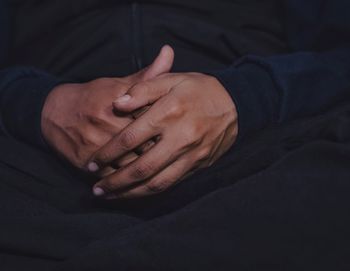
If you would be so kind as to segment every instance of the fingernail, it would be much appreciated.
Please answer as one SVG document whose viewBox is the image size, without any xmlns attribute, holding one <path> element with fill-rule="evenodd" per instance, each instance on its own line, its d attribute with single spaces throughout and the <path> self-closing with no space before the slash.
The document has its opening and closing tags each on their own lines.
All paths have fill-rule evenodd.
<svg viewBox="0 0 350 271">
<path fill-rule="evenodd" d="M 104 190 L 98 187 L 94 188 L 93 189 L 93 194 L 98 197 L 100 197 L 104 195 L 105 194 Z"/>
<path fill-rule="evenodd" d="M 99 170 L 99 166 L 94 162 L 90 162 L 88 165 L 88 170 L 91 172 L 95 172 Z"/>
<path fill-rule="evenodd" d="M 120 104 L 127 103 L 131 98 L 131 96 L 127 94 L 117 99 L 115 102 Z"/>
</svg>

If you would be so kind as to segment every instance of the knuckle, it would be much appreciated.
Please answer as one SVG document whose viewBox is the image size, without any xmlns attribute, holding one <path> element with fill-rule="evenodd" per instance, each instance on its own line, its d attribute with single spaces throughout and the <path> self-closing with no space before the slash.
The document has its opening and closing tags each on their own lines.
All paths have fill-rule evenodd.
<svg viewBox="0 0 350 271">
<path fill-rule="evenodd" d="M 105 163 L 111 160 L 112 158 L 112 154 L 108 151 L 104 151 L 100 153 L 99 153 L 95 159 L 97 161 L 100 163 Z"/>
<path fill-rule="evenodd" d="M 174 118 L 182 116 L 184 112 L 183 105 L 182 107 L 181 103 L 176 100 L 174 100 L 166 106 L 166 110 L 165 115 L 169 117 L 173 117 Z"/>
<path fill-rule="evenodd" d="M 198 122 L 193 123 L 192 127 L 192 131 L 195 136 L 202 136 L 208 129 L 207 130 L 205 123 L 204 125 L 202 121 L 198 121 Z"/>
<path fill-rule="evenodd" d="M 152 165 L 145 162 L 135 166 L 132 171 L 131 173 L 131 177 L 134 178 L 139 179 L 137 180 L 142 180 L 148 177 L 153 173 L 153 169 L 154 169 Z"/>
<path fill-rule="evenodd" d="M 87 116 L 87 120 L 92 124 L 98 126 L 102 125 L 104 123 L 104 119 L 106 119 L 106 115 L 105 110 L 100 107 L 96 107 L 98 108 L 94 108 L 93 114 Z"/>
<path fill-rule="evenodd" d="M 197 134 L 197 129 L 193 126 L 191 126 L 187 128 L 185 132 L 186 137 L 190 140 L 193 141 L 191 140 L 195 139 L 198 133 Z"/>
<path fill-rule="evenodd" d="M 96 150 L 100 147 L 101 147 L 101 143 L 100 145 L 99 143 L 101 140 L 100 136 L 95 133 L 90 133 L 80 137 L 80 142 L 81 146 L 82 146 L 86 149 L 88 148 Z"/>
<path fill-rule="evenodd" d="M 142 82 L 138 84 L 133 88 L 132 92 L 135 94 L 140 94 L 149 93 L 151 90 L 150 84 L 146 82 Z"/>
<path fill-rule="evenodd" d="M 196 146 L 200 143 L 201 139 L 201 134 L 199 130 L 195 126 L 191 126 L 184 129 L 183 133 L 184 141 L 186 144 L 187 145 L 191 145 Z"/>
<path fill-rule="evenodd" d="M 95 161 L 102 164 L 110 162 L 118 158 L 118 154 L 115 151 L 115 144 L 117 144 L 113 141 L 107 145 L 100 150 L 98 152 L 95 156 Z"/>
<path fill-rule="evenodd" d="M 197 155 L 197 161 L 207 161 L 205 160 L 209 159 L 210 155 L 210 148 L 208 147 L 206 148 L 205 148 L 199 151 L 199 153 Z"/>
<path fill-rule="evenodd" d="M 122 132 L 119 138 L 119 144 L 123 149 L 128 150 L 132 150 L 134 147 L 135 141 L 136 143 L 136 138 L 135 133 L 130 130 L 125 130 L 127 131 Z"/>
</svg>

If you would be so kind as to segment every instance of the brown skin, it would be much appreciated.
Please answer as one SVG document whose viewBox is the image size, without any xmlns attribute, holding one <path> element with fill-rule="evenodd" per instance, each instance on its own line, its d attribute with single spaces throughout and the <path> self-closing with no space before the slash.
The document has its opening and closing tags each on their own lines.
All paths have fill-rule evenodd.
<svg viewBox="0 0 350 271">
<path fill-rule="evenodd" d="M 122 81 L 117 81 L 116 79 L 106 78 L 104 79 L 99 79 L 83 84 L 64 84 L 57 87 L 51 92 L 46 101 L 42 116 L 42 128 L 43 134 L 46 140 L 54 149 L 58 153 L 78 168 L 84 168 L 84 166 L 94 152 L 107 143 L 112 137 L 116 135 L 133 120 L 130 116 L 114 116 L 111 99 L 120 97 L 130 86 Z M 113 172 L 113 166 L 107 172 Z"/>
<path fill-rule="evenodd" d="M 165 74 L 154 79 L 139 83 L 129 90 L 126 96 L 114 102 L 114 107 L 120 111 L 131 112 L 145 106 L 151 105 L 148 111 L 126 127 L 95 154 L 88 167 L 92 169 L 96 167 L 103 168 L 151 139 L 158 138 L 157 143 L 153 147 L 131 163 L 99 181 L 94 188 L 95 195 L 103 196 L 110 198 L 129 199 L 153 195 L 165 191 L 188 175 L 200 168 L 209 167 L 229 149 L 235 141 L 238 131 L 236 107 L 228 93 L 215 77 L 197 73 L 185 73 L 183 74 Z"/>
<path fill-rule="evenodd" d="M 42 132 L 45 139 L 51 147 L 78 168 L 85 169 L 85 166 L 93 154 L 120 132 L 124 128 L 134 120 L 132 114 L 126 115 L 116 114 L 112 102 L 116 99 L 124 95 L 132 86 L 143 81 L 154 78 L 166 72 L 169 72 L 172 66 L 174 57 L 174 52 L 169 46 L 165 46 L 160 53 L 152 65 L 139 73 L 123 78 L 104 78 L 81 84 L 65 84 L 57 86 L 49 95 L 46 100 L 42 113 Z M 125 165 L 137 158 L 136 153 L 130 152 L 120 159 L 97 173 L 100 177 L 115 172 L 115 168 Z"/>
</svg>

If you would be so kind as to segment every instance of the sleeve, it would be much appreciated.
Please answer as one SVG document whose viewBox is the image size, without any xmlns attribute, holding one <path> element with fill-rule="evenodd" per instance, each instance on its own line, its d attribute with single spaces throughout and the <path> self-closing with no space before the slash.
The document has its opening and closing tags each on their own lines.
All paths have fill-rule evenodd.
<svg viewBox="0 0 350 271">
<path fill-rule="evenodd" d="M 248 134 L 268 126 L 320 113 L 341 102 L 350 101 L 350 21 L 347 14 L 350 9 L 350 0 L 327 0 L 323 1 L 315 0 L 286 0 L 284 3 L 287 39 L 291 52 L 285 55 L 278 55 L 269 57 L 245 56 L 226 70 L 211 73 L 216 76 L 229 92 L 237 107 L 239 127 L 239 139 Z"/>
<path fill-rule="evenodd" d="M 10 136 L 26 142 L 43 148 L 45 145 L 41 132 L 41 111 L 46 98 L 50 91 L 57 85 L 62 82 L 53 76 L 32 68 L 24 67 L 16 67 L 6 68 L 6 58 L 10 45 L 10 36 L 11 32 L 10 19 L 10 11 L 5 0 L 0 0 L 0 91 L 0 134 Z"/>
</svg>

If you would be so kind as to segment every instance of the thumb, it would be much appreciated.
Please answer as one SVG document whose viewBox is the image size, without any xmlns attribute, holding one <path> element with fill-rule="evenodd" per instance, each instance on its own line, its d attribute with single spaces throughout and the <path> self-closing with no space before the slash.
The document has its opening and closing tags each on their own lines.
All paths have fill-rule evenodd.
<svg viewBox="0 0 350 271">
<path fill-rule="evenodd" d="M 166 45 L 164 46 L 163 46 L 160 52 L 151 65 L 150 65 L 137 73 L 134 74 L 128 77 L 129 81 L 134 84 L 142 81 L 146 81 L 154 78 L 162 74 L 170 72 L 173 66 L 175 54 L 173 49 L 170 45 Z"/>
</svg>

